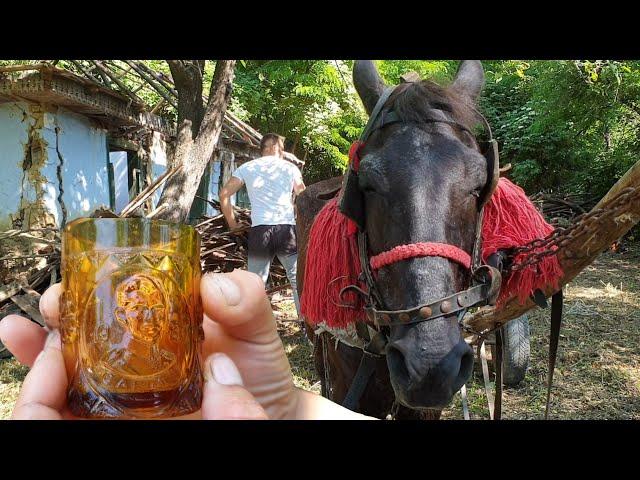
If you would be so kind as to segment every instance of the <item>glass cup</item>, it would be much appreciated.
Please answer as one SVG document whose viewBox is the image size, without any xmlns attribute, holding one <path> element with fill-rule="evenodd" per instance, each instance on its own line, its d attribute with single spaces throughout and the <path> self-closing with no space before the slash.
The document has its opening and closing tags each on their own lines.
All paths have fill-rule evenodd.
<svg viewBox="0 0 640 480">
<path fill-rule="evenodd" d="M 200 236 L 191 226 L 138 218 L 80 218 L 66 225 L 63 232 L 61 273 L 63 291 L 60 301 L 60 329 L 65 365 L 69 381 L 68 402 L 71 412 L 78 416 L 92 418 L 162 418 L 189 414 L 200 408 L 202 396 L 201 344 L 204 337 L 202 326 L 203 315 L 200 294 Z"/>
</svg>

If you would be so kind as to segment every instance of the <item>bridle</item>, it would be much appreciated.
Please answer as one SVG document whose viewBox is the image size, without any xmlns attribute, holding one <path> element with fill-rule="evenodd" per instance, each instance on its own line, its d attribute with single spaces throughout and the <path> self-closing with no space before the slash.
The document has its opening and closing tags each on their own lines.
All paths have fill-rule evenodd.
<svg viewBox="0 0 640 480">
<path fill-rule="evenodd" d="M 494 305 L 500 292 L 501 282 L 502 255 L 498 252 L 487 259 L 488 264 L 482 264 L 482 227 L 484 207 L 497 187 L 499 176 L 499 162 L 498 147 L 486 118 L 474 108 L 490 138 L 487 142 L 476 142 L 487 163 L 487 182 L 479 197 L 474 244 L 470 255 L 458 246 L 431 242 L 424 242 L 398 246 L 370 258 L 368 252 L 368 242 L 366 230 L 364 197 L 359 188 L 358 172 L 362 147 L 373 132 L 385 126 L 404 122 L 393 110 L 383 112 L 384 105 L 398 86 L 387 88 L 380 97 L 359 140 L 353 144 L 349 154 L 349 167 L 346 173 L 338 203 L 339 210 L 352 221 L 356 228 L 359 260 L 361 268 L 359 283 L 367 286 L 365 291 L 357 285 L 346 286 L 340 292 L 340 299 L 347 291 L 353 291 L 363 296 L 365 300 L 364 308 L 368 322 L 356 322 L 356 332 L 364 343 L 361 362 L 342 405 L 354 411 L 376 367 L 376 360 L 385 356 L 389 327 L 414 324 L 456 314 L 459 325 L 463 328 L 462 320 L 468 308 L 475 306 Z M 377 288 L 373 271 L 388 265 L 407 259 L 424 256 L 433 256 L 447 259 L 463 266 L 470 274 L 471 286 L 467 289 L 429 303 L 401 310 L 390 310 L 385 308 L 385 304 Z M 502 330 L 498 324 L 495 329 L 496 364 L 495 400 L 489 400 L 489 375 L 483 348 L 486 335 L 491 332 L 471 332 L 477 336 L 491 418 L 500 420 L 501 414 L 502 380 L 502 351 L 503 347 Z M 545 418 L 549 414 L 550 397 L 561 325 L 563 297 L 561 289 L 552 296 L 549 353 L 549 366 Z M 441 118 L 428 117 L 420 120 L 421 124 L 444 123 L 475 136 L 469 129 L 457 122 Z M 546 307 L 547 303 L 541 291 L 531 296 L 537 305 Z M 466 404 L 466 389 L 462 388 L 463 409 Z M 395 401 L 391 411 L 397 411 L 398 405 Z M 465 419 L 470 417 L 465 407 Z"/>
<path fill-rule="evenodd" d="M 481 152 L 487 160 L 488 181 L 480 195 L 473 249 L 471 255 L 457 246 L 431 242 L 424 242 L 398 246 L 370 258 L 368 252 L 368 241 L 365 226 L 364 199 L 358 185 L 359 153 L 372 133 L 390 124 L 403 122 L 393 110 L 382 112 L 386 102 L 397 86 L 387 88 L 379 99 L 359 140 L 350 150 L 350 163 L 339 203 L 339 210 L 357 225 L 357 240 L 361 272 L 361 282 L 368 287 L 366 291 L 355 285 L 344 287 L 340 292 L 340 299 L 347 291 L 354 291 L 364 296 L 367 319 L 379 332 L 382 327 L 412 324 L 433 320 L 445 316 L 457 314 L 460 321 L 468 308 L 479 305 L 494 304 L 500 291 L 501 275 L 497 268 L 481 263 L 481 237 L 483 209 L 497 185 L 499 173 L 499 161 L 497 143 L 493 138 L 490 127 L 483 115 L 476 111 L 490 136 L 484 147 L 479 142 Z M 388 310 L 376 286 L 374 270 L 412 257 L 435 256 L 454 261 L 470 271 L 472 287 L 429 303 L 401 310 Z M 469 129 L 457 122 L 433 117 L 421 119 L 421 123 L 446 123 L 475 137 Z"/>
<path fill-rule="evenodd" d="M 364 197 L 359 187 L 358 171 L 360 163 L 360 153 L 366 141 L 373 132 L 393 123 L 403 123 L 402 119 L 392 110 L 383 111 L 384 106 L 395 89 L 400 86 L 386 88 L 371 113 L 369 120 L 359 140 L 352 145 L 349 154 L 349 165 L 338 202 L 339 210 L 353 221 L 357 229 L 357 240 L 359 260 L 361 268 L 359 283 L 366 285 L 366 291 L 354 284 L 344 287 L 339 294 L 341 299 L 346 292 L 352 291 L 364 297 L 367 322 L 356 322 L 356 331 L 364 344 L 362 358 L 356 374 L 342 405 L 354 411 L 375 369 L 376 360 L 385 356 L 390 327 L 420 323 L 456 314 L 461 329 L 464 315 L 469 307 L 495 304 L 501 288 L 501 273 L 495 266 L 483 264 L 481 257 L 481 237 L 484 206 L 496 189 L 499 177 L 499 160 L 497 143 L 493 138 L 489 124 L 480 112 L 475 111 L 483 123 L 489 137 L 487 143 L 476 142 L 487 162 L 487 183 L 479 196 L 474 243 L 471 255 L 455 245 L 425 242 L 397 246 L 370 258 L 368 252 L 368 241 L 365 223 L 365 212 Z M 374 270 L 402 260 L 425 256 L 434 256 L 448 259 L 461 265 L 470 272 L 471 286 L 464 290 L 428 303 L 400 310 L 388 310 L 376 286 Z M 461 131 L 466 131 L 475 139 L 473 132 L 457 122 L 435 117 L 421 118 L 422 124 L 435 123 L 448 124 Z M 497 347 L 501 347 L 501 336 L 499 331 L 496 335 Z M 500 408 L 497 400 L 495 408 Z"/>
</svg>

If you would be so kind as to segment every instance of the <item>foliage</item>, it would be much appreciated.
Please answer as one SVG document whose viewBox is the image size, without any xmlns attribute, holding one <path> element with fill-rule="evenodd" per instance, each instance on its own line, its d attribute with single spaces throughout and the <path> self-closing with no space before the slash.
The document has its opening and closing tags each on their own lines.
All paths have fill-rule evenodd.
<svg viewBox="0 0 640 480">
<path fill-rule="evenodd" d="M 485 114 L 499 143 L 502 163 L 512 163 L 511 177 L 530 193 L 542 190 L 587 193 L 600 197 L 638 159 L 640 151 L 640 61 L 578 60 L 555 61 L 523 60 L 483 61 L 486 74 L 486 85 L 480 100 L 480 108 Z M 286 147 L 307 162 L 303 173 L 308 184 L 338 174 L 346 168 L 348 147 L 359 135 L 367 119 L 351 80 L 352 60 L 241 60 L 237 64 L 231 110 L 261 132 L 276 132 L 287 137 Z M 397 84 L 402 73 L 415 70 L 423 77 L 446 83 L 452 79 L 459 62 L 443 60 L 377 60 L 377 68 L 388 84 Z M 161 99 L 153 89 L 141 89 L 136 93 L 148 106 L 155 106 Z M 205 65 L 204 90 L 206 95 L 216 63 L 210 61 Z M 146 61 L 151 68 L 169 75 L 168 65 L 162 60 Z M 175 119 L 173 107 L 166 106 L 158 113 Z M 57 66 L 74 70 L 72 63 L 61 59 Z M 0 65 L 38 62 L 0 60 Z M 135 89 L 128 77 L 124 83 Z M 115 61 L 125 68 L 124 61 Z"/>
<path fill-rule="evenodd" d="M 263 133 L 276 132 L 287 137 L 286 147 L 308 163 L 304 173 L 308 183 L 342 173 L 348 162 L 347 153 L 350 145 L 358 136 L 366 121 L 366 116 L 360 104 L 350 79 L 351 62 L 323 60 L 271 61 L 242 61 L 238 63 L 231 110 Z"/>
<path fill-rule="evenodd" d="M 584 193 L 602 196 L 623 173 L 637 160 L 640 146 L 638 136 L 640 73 L 638 62 L 594 61 L 535 61 L 529 62 L 504 61 L 487 64 L 487 83 L 481 103 L 499 141 L 503 160 L 513 164 L 512 178 L 529 191 L 550 190 Z"/>
</svg>

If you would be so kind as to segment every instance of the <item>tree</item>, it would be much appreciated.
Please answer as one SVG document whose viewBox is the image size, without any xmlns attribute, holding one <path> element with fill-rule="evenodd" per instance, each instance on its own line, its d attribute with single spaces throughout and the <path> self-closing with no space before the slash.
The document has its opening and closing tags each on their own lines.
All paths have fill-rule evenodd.
<svg viewBox="0 0 640 480">
<path fill-rule="evenodd" d="M 177 222 L 181 222 L 186 220 L 206 166 L 212 157 L 222 129 L 222 121 L 231 96 L 236 60 L 217 60 L 206 107 L 202 98 L 205 60 L 170 60 L 168 62 L 178 95 L 177 118 L 177 134 L 174 159 L 172 165 L 179 170 L 167 181 L 157 206 L 162 209 L 156 218 Z"/>
<path fill-rule="evenodd" d="M 351 82 L 351 61 L 331 60 L 254 61 L 241 61 L 237 68 L 232 109 L 238 116 L 262 132 L 276 132 L 288 138 L 284 147 L 306 162 L 303 174 L 308 184 L 322 179 L 341 174 L 347 164 L 347 153 L 350 145 L 359 135 L 366 122 L 366 117 Z"/>
</svg>

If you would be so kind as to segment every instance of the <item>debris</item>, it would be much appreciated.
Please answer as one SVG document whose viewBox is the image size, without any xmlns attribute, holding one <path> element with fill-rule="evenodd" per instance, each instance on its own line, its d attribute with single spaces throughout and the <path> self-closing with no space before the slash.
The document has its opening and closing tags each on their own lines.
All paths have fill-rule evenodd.
<svg viewBox="0 0 640 480">
<path fill-rule="evenodd" d="M 38 308 L 40 295 L 60 278 L 61 240 L 59 229 L 14 230 L 0 232 L 0 299 L 0 312 L 9 304 L 14 304 L 27 316 L 39 324 L 45 325 Z M 222 214 L 210 217 L 204 217 L 195 227 L 202 236 L 201 253 L 201 264 L 204 273 L 213 272 L 229 272 L 236 268 L 247 269 L 247 234 L 250 224 L 250 210 L 235 207 L 236 216 L 242 227 L 230 232 Z M 277 259 L 272 263 L 267 289 L 267 294 L 271 295 L 290 286 L 284 269 Z M 142 196 L 150 194 L 152 186 L 127 205 L 125 215 L 132 213 L 141 204 Z M 102 218 L 118 218 L 119 216 L 102 206 L 92 213 L 89 217 Z M 164 178 L 156 182 L 156 186 L 171 175 L 174 170 L 170 170 Z M 219 204 L 213 200 L 212 205 L 219 210 Z"/>
<path fill-rule="evenodd" d="M 205 217 L 196 227 L 202 237 L 201 254 L 201 261 L 203 272 L 229 272 L 236 268 L 247 269 L 247 233 L 250 226 L 250 210 L 234 207 L 236 218 L 241 227 L 233 231 L 229 231 L 224 216 L 220 214 L 210 217 Z M 289 283 L 284 269 L 280 263 L 275 259 L 271 267 L 269 279 L 267 283 L 267 293 L 271 294 L 288 287 Z M 213 207 L 220 211 L 219 202 L 207 200 Z"/>
</svg>

